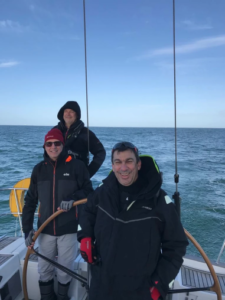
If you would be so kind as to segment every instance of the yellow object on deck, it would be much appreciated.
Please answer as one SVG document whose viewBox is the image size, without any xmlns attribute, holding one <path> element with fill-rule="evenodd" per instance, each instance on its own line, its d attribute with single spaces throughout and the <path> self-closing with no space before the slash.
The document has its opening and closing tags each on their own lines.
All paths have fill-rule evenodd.
<svg viewBox="0 0 225 300">
<path fill-rule="evenodd" d="M 9 203 L 10 209 L 12 214 L 16 217 L 18 217 L 18 210 L 20 214 L 22 211 L 24 204 L 24 197 L 26 190 L 22 190 L 24 189 L 28 189 L 30 184 L 30 178 L 26 178 L 16 183 L 13 188 L 10 194 Z M 18 206 L 17 204 L 18 202 Z"/>
</svg>

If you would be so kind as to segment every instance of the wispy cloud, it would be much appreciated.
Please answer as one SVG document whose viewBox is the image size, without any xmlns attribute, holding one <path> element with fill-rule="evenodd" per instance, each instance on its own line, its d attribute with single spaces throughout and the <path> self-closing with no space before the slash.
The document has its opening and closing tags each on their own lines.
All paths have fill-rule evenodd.
<svg viewBox="0 0 225 300">
<path fill-rule="evenodd" d="M 37 14 L 41 14 L 46 16 L 49 17 L 53 17 L 53 14 L 48 10 L 44 9 L 41 7 L 34 4 L 29 4 L 28 6 L 30 11 L 33 13 Z"/>
<path fill-rule="evenodd" d="M 194 22 L 190 20 L 186 20 L 182 22 L 186 29 L 191 30 L 197 31 L 202 30 L 209 30 L 213 28 L 210 24 L 206 23 L 207 24 L 197 24 Z"/>
<path fill-rule="evenodd" d="M 176 53 L 179 54 L 184 54 L 199 51 L 205 49 L 216 47 L 223 46 L 225 45 L 225 35 L 221 35 L 221 36 L 207 38 L 198 40 L 191 43 L 178 46 L 176 46 Z M 149 51 L 137 57 L 136 56 L 136 60 L 142 60 L 157 56 L 170 55 L 174 52 L 172 47 L 165 47 L 167 48 L 162 48 L 151 51 Z"/>
<path fill-rule="evenodd" d="M 21 25 L 20 23 L 11 21 L 12 20 L 7 20 L 3 21 L 0 21 L 0 31 L 7 32 L 22 33 L 27 32 L 37 34 L 41 34 L 45 36 L 49 36 L 49 33 L 44 32 L 39 30 L 40 31 L 36 30 L 36 31 L 27 26 L 27 27 Z M 73 40 L 75 41 L 80 40 L 79 36 L 78 36 L 75 34 L 61 34 L 53 32 L 53 34 L 51 31 L 50 36 L 52 38 L 53 38 L 65 40 Z"/>
<path fill-rule="evenodd" d="M 73 24 L 76 19 L 73 14 L 68 13 L 62 9 L 63 10 L 61 10 L 52 11 L 42 6 L 38 5 L 37 6 L 34 2 L 30 4 L 27 1 L 28 7 L 32 15 L 33 22 L 33 27 L 34 27 L 33 32 L 36 34 L 41 34 L 48 37 L 63 40 L 73 40 L 75 41 L 80 40 L 80 37 L 74 33 L 68 33 L 68 31 L 71 32 L 71 27 L 73 30 Z M 59 22 L 66 25 L 64 26 L 66 27 L 58 27 Z M 44 25 L 47 19 L 48 25 L 47 29 L 45 26 L 43 28 L 43 23 Z M 64 19 L 66 19 L 66 24 L 64 20 Z M 62 21 L 63 18 L 63 23 Z"/>
<path fill-rule="evenodd" d="M 37 6 L 34 1 L 32 4 L 28 3 L 28 8 L 35 17 L 37 18 L 38 16 L 42 18 L 43 17 L 51 18 L 51 20 L 54 20 L 54 18 L 63 18 L 67 20 L 67 21 L 71 21 L 73 22 L 77 21 L 78 17 L 72 13 L 65 11 L 63 7 L 59 10 L 55 10 L 53 11 L 40 6 L 40 2 Z"/>
<path fill-rule="evenodd" d="M 176 69 L 179 71 L 184 72 L 182 73 L 189 71 L 190 69 L 193 75 L 193 70 L 195 69 L 199 71 L 200 68 L 203 69 L 207 66 L 207 68 L 212 65 L 214 66 L 216 66 L 222 63 L 220 62 L 225 60 L 224 59 L 223 57 L 200 57 L 202 58 L 185 59 L 179 60 L 176 64 Z M 163 61 L 156 61 L 154 64 L 156 67 L 163 71 L 169 70 L 167 71 L 169 71 L 173 70 L 174 66 L 172 62 L 169 62 L 165 60 L 161 60 Z"/>
<path fill-rule="evenodd" d="M 21 33 L 29 30 L 29 27 L 24 26 L 17 22 L 16 22 L 9 20 L 1 20 L 0 23 L 0 31 L 13 32 Z"/>
<path fill-rule="evenodd" d="M 19 64 L 19 62 L 15 61 L 11 61 L 7 62 L 0 62 L 0 68 L 8 68 L 13 67 Z"/>
</svg>

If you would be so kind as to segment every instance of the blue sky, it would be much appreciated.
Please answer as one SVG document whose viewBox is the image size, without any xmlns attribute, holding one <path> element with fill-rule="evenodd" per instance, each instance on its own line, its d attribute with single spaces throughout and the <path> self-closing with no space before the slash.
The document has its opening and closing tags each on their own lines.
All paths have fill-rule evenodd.
<svg viewBox="0 0 225 300">
<path fill-rule="evenodd" d="M 172 0 L 86 0 L 89 119 L 89 126 L 163 127 L 174 127 L 173 61 L 172 10 Z M 58 122 L 56 116 L 60 107 L 68 100 L 75 100 L 80 104 L 82 111 L 82 119 L 86 124 L 86 103 L 83 24 L 83 0 L 0 0 L 0 125 L 54 125 Z M 200 127 L 225 128 L 225 0 L 197 0 L 176 0 L 176 7 L 177 118 L 177 127 Z"/>
</svg>

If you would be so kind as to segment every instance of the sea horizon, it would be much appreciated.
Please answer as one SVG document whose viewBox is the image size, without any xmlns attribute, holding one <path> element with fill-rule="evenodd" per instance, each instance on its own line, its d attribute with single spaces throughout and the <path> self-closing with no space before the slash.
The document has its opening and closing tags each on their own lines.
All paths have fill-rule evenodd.
<svg viewBox="0 0 225 300">
<path fill-rule="evenodd" d="M 139 128 L 156 129 L 175 129 L 174 127 L 156 127 L 136 126 L 132 127 L 124 126 L 101 126 L 89 125 L 89 128 Z M 10 125 L 12 124 L 8 125 L 3 124 L 3 125 L 0 124 L 0 126 L 15 126 L 18 127 L 18 126 L 23 127 L 52 127 L 56 126 L 56 124 L 52 125 Z M 176 129 L 221 129 L 225 129 L 225 127 L 176 127 Z M 85 126 L 87 127 L 86 124 Z"/>
</svg>

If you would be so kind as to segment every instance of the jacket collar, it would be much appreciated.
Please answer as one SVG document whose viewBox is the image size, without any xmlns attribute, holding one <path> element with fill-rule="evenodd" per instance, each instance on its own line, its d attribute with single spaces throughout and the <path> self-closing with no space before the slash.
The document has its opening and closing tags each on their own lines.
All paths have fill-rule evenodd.
<svg viewBox="0 0 225 300">
<path fill-rule="evenodd" d="M 84 126 L 84 125 L 83 121 L 79 120 L 78 120 L 72 124 L 69 129 L 69 131 L 73 131 L 77 129 L 77 127 L 80 131 Z M 65 122 L 66 121 L 62 120 L 58 123 L 58 127 L 62 129 L 63 131 L 67 131 L 68 130 L 66 126 L 65 127 Z"/>
<path fill-rule="evenodd" d="M 67 157 L 69 156 L 66 150 L 63 148 L 63 149 L 59 156 L 57 160 L 57 164 L 61 162 L 62 161 L 66 161 Z M 43 157 L 44 155 L 44 161 L 47 162 L 53 163 L 55 161 L 52 161 L 45 150 L 44 151 Z"/>
</svg>

